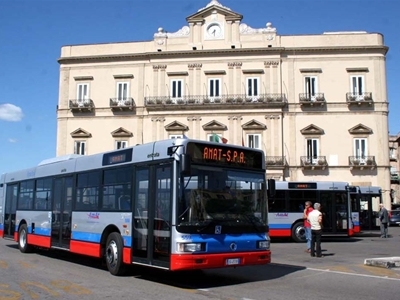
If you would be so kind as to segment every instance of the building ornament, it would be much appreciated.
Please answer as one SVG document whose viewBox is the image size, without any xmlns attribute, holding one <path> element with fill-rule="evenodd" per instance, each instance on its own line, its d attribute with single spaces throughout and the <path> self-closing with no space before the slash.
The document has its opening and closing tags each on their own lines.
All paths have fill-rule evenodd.
<svg viewBox="0 0 400 300">
<path fill-rule="evenodd" d="M 188 67 L 189 69 L 198 68 L 202 68 L 202 63 L 190 63 L 189 65 L 188 63 Z"/>
<path fill-rule="evenodd" d="M 154 34 L 154 38 L 169 38 L 184 37 L 189 36 L 190 30 L 189 26 L 184 25 L 182 28 L 175 32 L 171 33 L 164 31 L 164 29 L 162 27 L 158 28 L 158 32 Z"/>
<path fill-rule="evenodd" d="M 231 9 L 225 6 L 224 6 L 221 4 L 216 0 L 213 0 L 209 2 L 206 6 L 206 7 L 201 8 L 197 11 L 199 12 L 211 6 L 215 5 L 230 11 Z"/>
<path fill-rule="evenodd" d="M 228 67 L 241 67 L 242 66 L 242 62 L 228 62 Z"/>
<path fill-rule="evenodd" d="M 241 23 L 239 27 L 240 33 L 243 34 L 250 34 L 269 33 L 276 33 L 276 28 L 274 28 L 272 27 L 272 23 L 268 22 L 267 24 L 266 22 L 266 28 L 262 28 L 258 29 L 253 28 L 244 23 Z M 273 35 L 272 38 L 270 39 L 273 39 Z"/>
<path fill-rule="evenodd" d="M 228 116 L 228 120 L 242 120 L 243 119 L 242 116 Z"/>
<path fill-rule="evenodd" d="M 266 67 L 271 66 L 278 66 L 279 64 L 279 60 L 272 60 L 268 61 L 265 61 L 264 64 Z"/>
<path fill-rule="evenodd" d="M 163 117 L 152 117 L 151 120 L 153 122 L 164 122 L 165 120 L 165 118 Z"/>
<path fill-rule="evenodd" d="M 276 115 L 270 114 L 272 115 L 265 115 L 265 119 L 280 119 L 280 115 Z"/>
<path fill-rule="evenodd" d="M 203 119 L 200 117 L 195 116 L 194 116 L 187 117 L 187 120 L 190 121 L 200 121 Z"/>
</svg>

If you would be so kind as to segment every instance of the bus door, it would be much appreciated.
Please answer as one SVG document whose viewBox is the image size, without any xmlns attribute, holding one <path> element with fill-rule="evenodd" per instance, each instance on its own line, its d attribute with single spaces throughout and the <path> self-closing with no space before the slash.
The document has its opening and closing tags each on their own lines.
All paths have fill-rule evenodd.
<svg viewBox="0 0 400 300">
<path fill-rule="evenodd" d="M 138 263 L 166 268 L 170 268 L 171 240 L 171 225 L 172 199 L 172 169 L 171 164 L 153 166 L 136 168 L 135 185 L 133 235 L 132 249 L 134 262 Z"/>
<path fill-rule="evenodd" d="M 14 234 L 16 222 L 16 212 L 17 202 L 18 188 L 18 184 L 13 184 L 11 185 L 7 185 L 6 192 L 4 218 L 4 237 L 7 238 L 14 238 Z"/>
<path fill-rule="evenodd" d="M 347 234 L 348 228 L 348 209 L 347 200 L 348 196 L 347 191 L 321 191 L 320 193 L 321 211 L 323 215 L 323 233 L 340 233 Z"/>
<path fill-rule="evenodd" d="M 69 249 L 70 245 L 71 233 L 72 209 L 72 200 L 73 178 L 71 175 L 66 177 L 56 178 L 54 181 L 54 194 L 52 206 L 51 241 L 51 246 Z"/>
</svg>

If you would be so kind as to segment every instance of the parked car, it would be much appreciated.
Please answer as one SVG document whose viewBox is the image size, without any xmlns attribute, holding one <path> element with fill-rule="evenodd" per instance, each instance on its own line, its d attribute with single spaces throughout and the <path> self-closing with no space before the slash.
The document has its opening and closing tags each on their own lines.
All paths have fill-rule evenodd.
<svg viewBox="0 0 400 300">
<path fill-rule="evenodd" d="M 400 209 L 396 209 L 398 210 L 393 210 L 389 211 L 389 222 L 390 226 L 399 226 L 400 224 Z"/>
</svg>

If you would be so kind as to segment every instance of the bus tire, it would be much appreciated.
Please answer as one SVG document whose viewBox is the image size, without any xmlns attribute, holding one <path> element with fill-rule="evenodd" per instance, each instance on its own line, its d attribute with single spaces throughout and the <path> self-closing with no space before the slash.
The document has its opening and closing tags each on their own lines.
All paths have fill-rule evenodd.
<svg viewBox="0 0 400 300">
<path fill-rule="evenodd" d="M 292 238 L 295 242 L 299 243 L 306 242 L 306 240 L 304 224 L 303 222 L 296 222 L 292 228 Z"/>
<path fill-rule="evenodd" d="M 112 275 L 119 276 L 124 274 L 126 268 L 123 262 L 123 241 L 121 235 L 117 232 L 113 232 L 109 234 L 107 239 L 105 253 L 106 264 L 109 271 Z"/>
<path fill-rule="evenodd" d="M 28 233 L 27 226 L 26 224 L 22 224 L 19 229 L 18 236 L 18 247 L 21 253 L 29 253 L 33 251 L 33 246 L 32 246 L 28 244 L 27 235 Z"/>
</svg>

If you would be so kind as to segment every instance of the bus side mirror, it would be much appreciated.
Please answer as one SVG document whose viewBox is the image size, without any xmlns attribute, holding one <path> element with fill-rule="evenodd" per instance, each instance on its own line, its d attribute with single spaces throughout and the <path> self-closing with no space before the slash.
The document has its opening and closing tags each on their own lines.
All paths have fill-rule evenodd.
<svg viewBox="0 0 400 300">
<path fill-rule="evenodd" d="M 180 157 L 180 171 L 182 175 L 189 175 L 191 172 L 191 159 L 190 155 L 186 154 L 181 154 Z"/>
<path fill-rule="evenodd" d="M 273 179 L 268 179 L 267 182 L 267 194 L 270 199 L 271 196 L 271 198 L 275 196 L 276 192 L 275 180 Z"/>
</svg>

